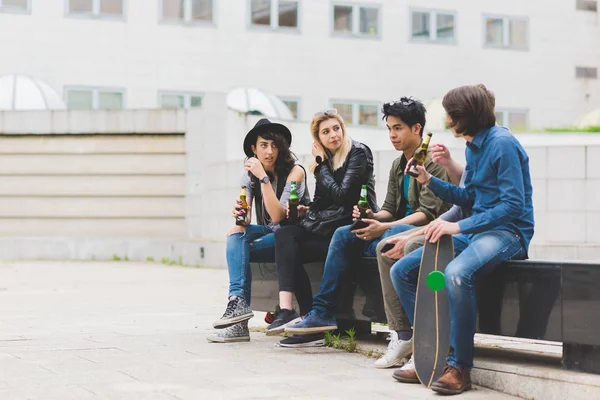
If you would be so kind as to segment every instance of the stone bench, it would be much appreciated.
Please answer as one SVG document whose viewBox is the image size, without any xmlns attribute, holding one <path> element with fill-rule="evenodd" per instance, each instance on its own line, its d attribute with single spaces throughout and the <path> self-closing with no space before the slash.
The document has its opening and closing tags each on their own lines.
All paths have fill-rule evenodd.
<svg viewBox="0 0 600 400">
<path fill-rule="evenodd" d="M 477 288 L 478 310 L 478 332 L 513 337 L 556 341 L 563 342 L 563 368 L 600 374 L 600 312 L 596 307 L 600 307 L 600 264 L 583 262 L 560 262 L 527 260 L 507 262 L 489 275 L 478 280 Z M 370 331 L 372 322 L 386 323 L 376 258 L 364 258 L 361 264 L 343 283 L 339 294 L 337 318 L 339 327 L 353 326 L 360 331 Z M 253 279 L 252 286 L 252 308 L 259 311 L 273 311 L 278 301 L 278 287 L 275 263 L 251 263 Z M 318 292 L 324 262 L 312 262 L 304 265 L 311 281 L 313 294 Z"/>
</svg>

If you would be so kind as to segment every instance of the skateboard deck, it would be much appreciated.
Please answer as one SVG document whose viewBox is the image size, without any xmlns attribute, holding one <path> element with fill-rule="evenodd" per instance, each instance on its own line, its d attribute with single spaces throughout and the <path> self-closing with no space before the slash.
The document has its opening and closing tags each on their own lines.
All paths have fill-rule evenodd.
<svg viewBox="0 0 600 400">
<path fill-rule="evenodd" d="M 450 319 L 448 297 L 442 275 L 447 265 L 454 257 L 454 247 L 451 235 L 443 235 L 438 242 L 434 243 L 425 242 L 418 279 L 415 306 L 413 351 L 416 372 L 421 383 L 427 387 L 441 377 L 449 350 Z"/>
</svg>

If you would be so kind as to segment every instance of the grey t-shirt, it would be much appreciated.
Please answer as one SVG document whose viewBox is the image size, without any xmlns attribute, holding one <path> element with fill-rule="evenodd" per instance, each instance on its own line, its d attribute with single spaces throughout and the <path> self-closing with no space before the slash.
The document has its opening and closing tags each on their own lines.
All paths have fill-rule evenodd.
<svg viewBox="0 0 600 400">
<path fill-rule="evenodd" d="M 462 207 L 455 205 L 453 205 L 450 210 L 449 210 L 440 216 L 441 219 L 448 222 L 457 222 L 463 219 L 470 217 L 472 214 L 472 209 Z M 459 186 L 464 188 L 464 183 L 466 175 L 463 171 L 459 185 Z"/>
<path fill-rule="evenodd" d="M 254 199 L 251 184 L 251 179 L 248 173 L 244 172 L 240 179 L 240 186 L 246 186 L 247 199 Z M 283 207 L 284 211 L 287 210 L 287 204 L 289 200 L 291 189 L 291 183 L 286 183 L 284 190 L 281 195 L 279 199 L 280 203 Z M 305 181 L 296 182 L 296 188 L 298 197 L 301 199 L 303 198 L 305 189 Z M 281 226 L 278 224 L 274 224 L 269 220 L 267 227 L 274 231 Z M 277 178 L 271 182 L 271 186 L 276 194 L 277 188 Z M 264 207 L 264 199 L 262 204 L 255 205 L 255 207 Z M 266 209 L 264 209 L 264 213 L 267 214 Z"/>
</svg>

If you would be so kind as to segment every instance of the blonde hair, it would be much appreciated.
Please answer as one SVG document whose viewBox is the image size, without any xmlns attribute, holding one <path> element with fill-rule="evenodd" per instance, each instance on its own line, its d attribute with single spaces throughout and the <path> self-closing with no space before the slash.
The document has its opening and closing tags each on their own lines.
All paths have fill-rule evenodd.
<svg viewBox="0 0 600 400">
<path fill-rule="evenodd" d="M 325 112 L 317 114 L 312 120 L 310 126 L 311 133 L 314 141 L 324 152 L 326 156 L 326 160 L 332 171 L 339 169 L 344 163 L 351 150 L 352 144 L 352 140 L 346 133 L 346 127 L 343 118 L 338 114 L 330 114 Z M 319 135 L 320 124 L 330 119 L 336 119 L 339 123 L 342 130 L 342 143 L 339 149 L 333 154 L 321 142 Z M 309 171 L 313 174 L 318 164 L 314 160 L 309 166 Z"/>
</svg>

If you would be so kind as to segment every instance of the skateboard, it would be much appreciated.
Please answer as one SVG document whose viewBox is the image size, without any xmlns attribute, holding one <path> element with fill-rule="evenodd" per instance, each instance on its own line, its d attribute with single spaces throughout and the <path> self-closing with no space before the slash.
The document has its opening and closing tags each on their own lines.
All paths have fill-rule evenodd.
<svg viewBox="0 0 600 400">
<path fill-rule="evenodd" d="M 425 242 L 418 279 L 415 306 L 413 352 L 416 372 L 421 383 L 429 388 L 431 384 L 441 377 L 449 350 L 449 344 L 450 322 L 448 296 L 443 273 L 447 265 L 454 257 L 454 247 L 451 235 L 443 235 L 438 242 L 434 243 Z"/>
</svg>

